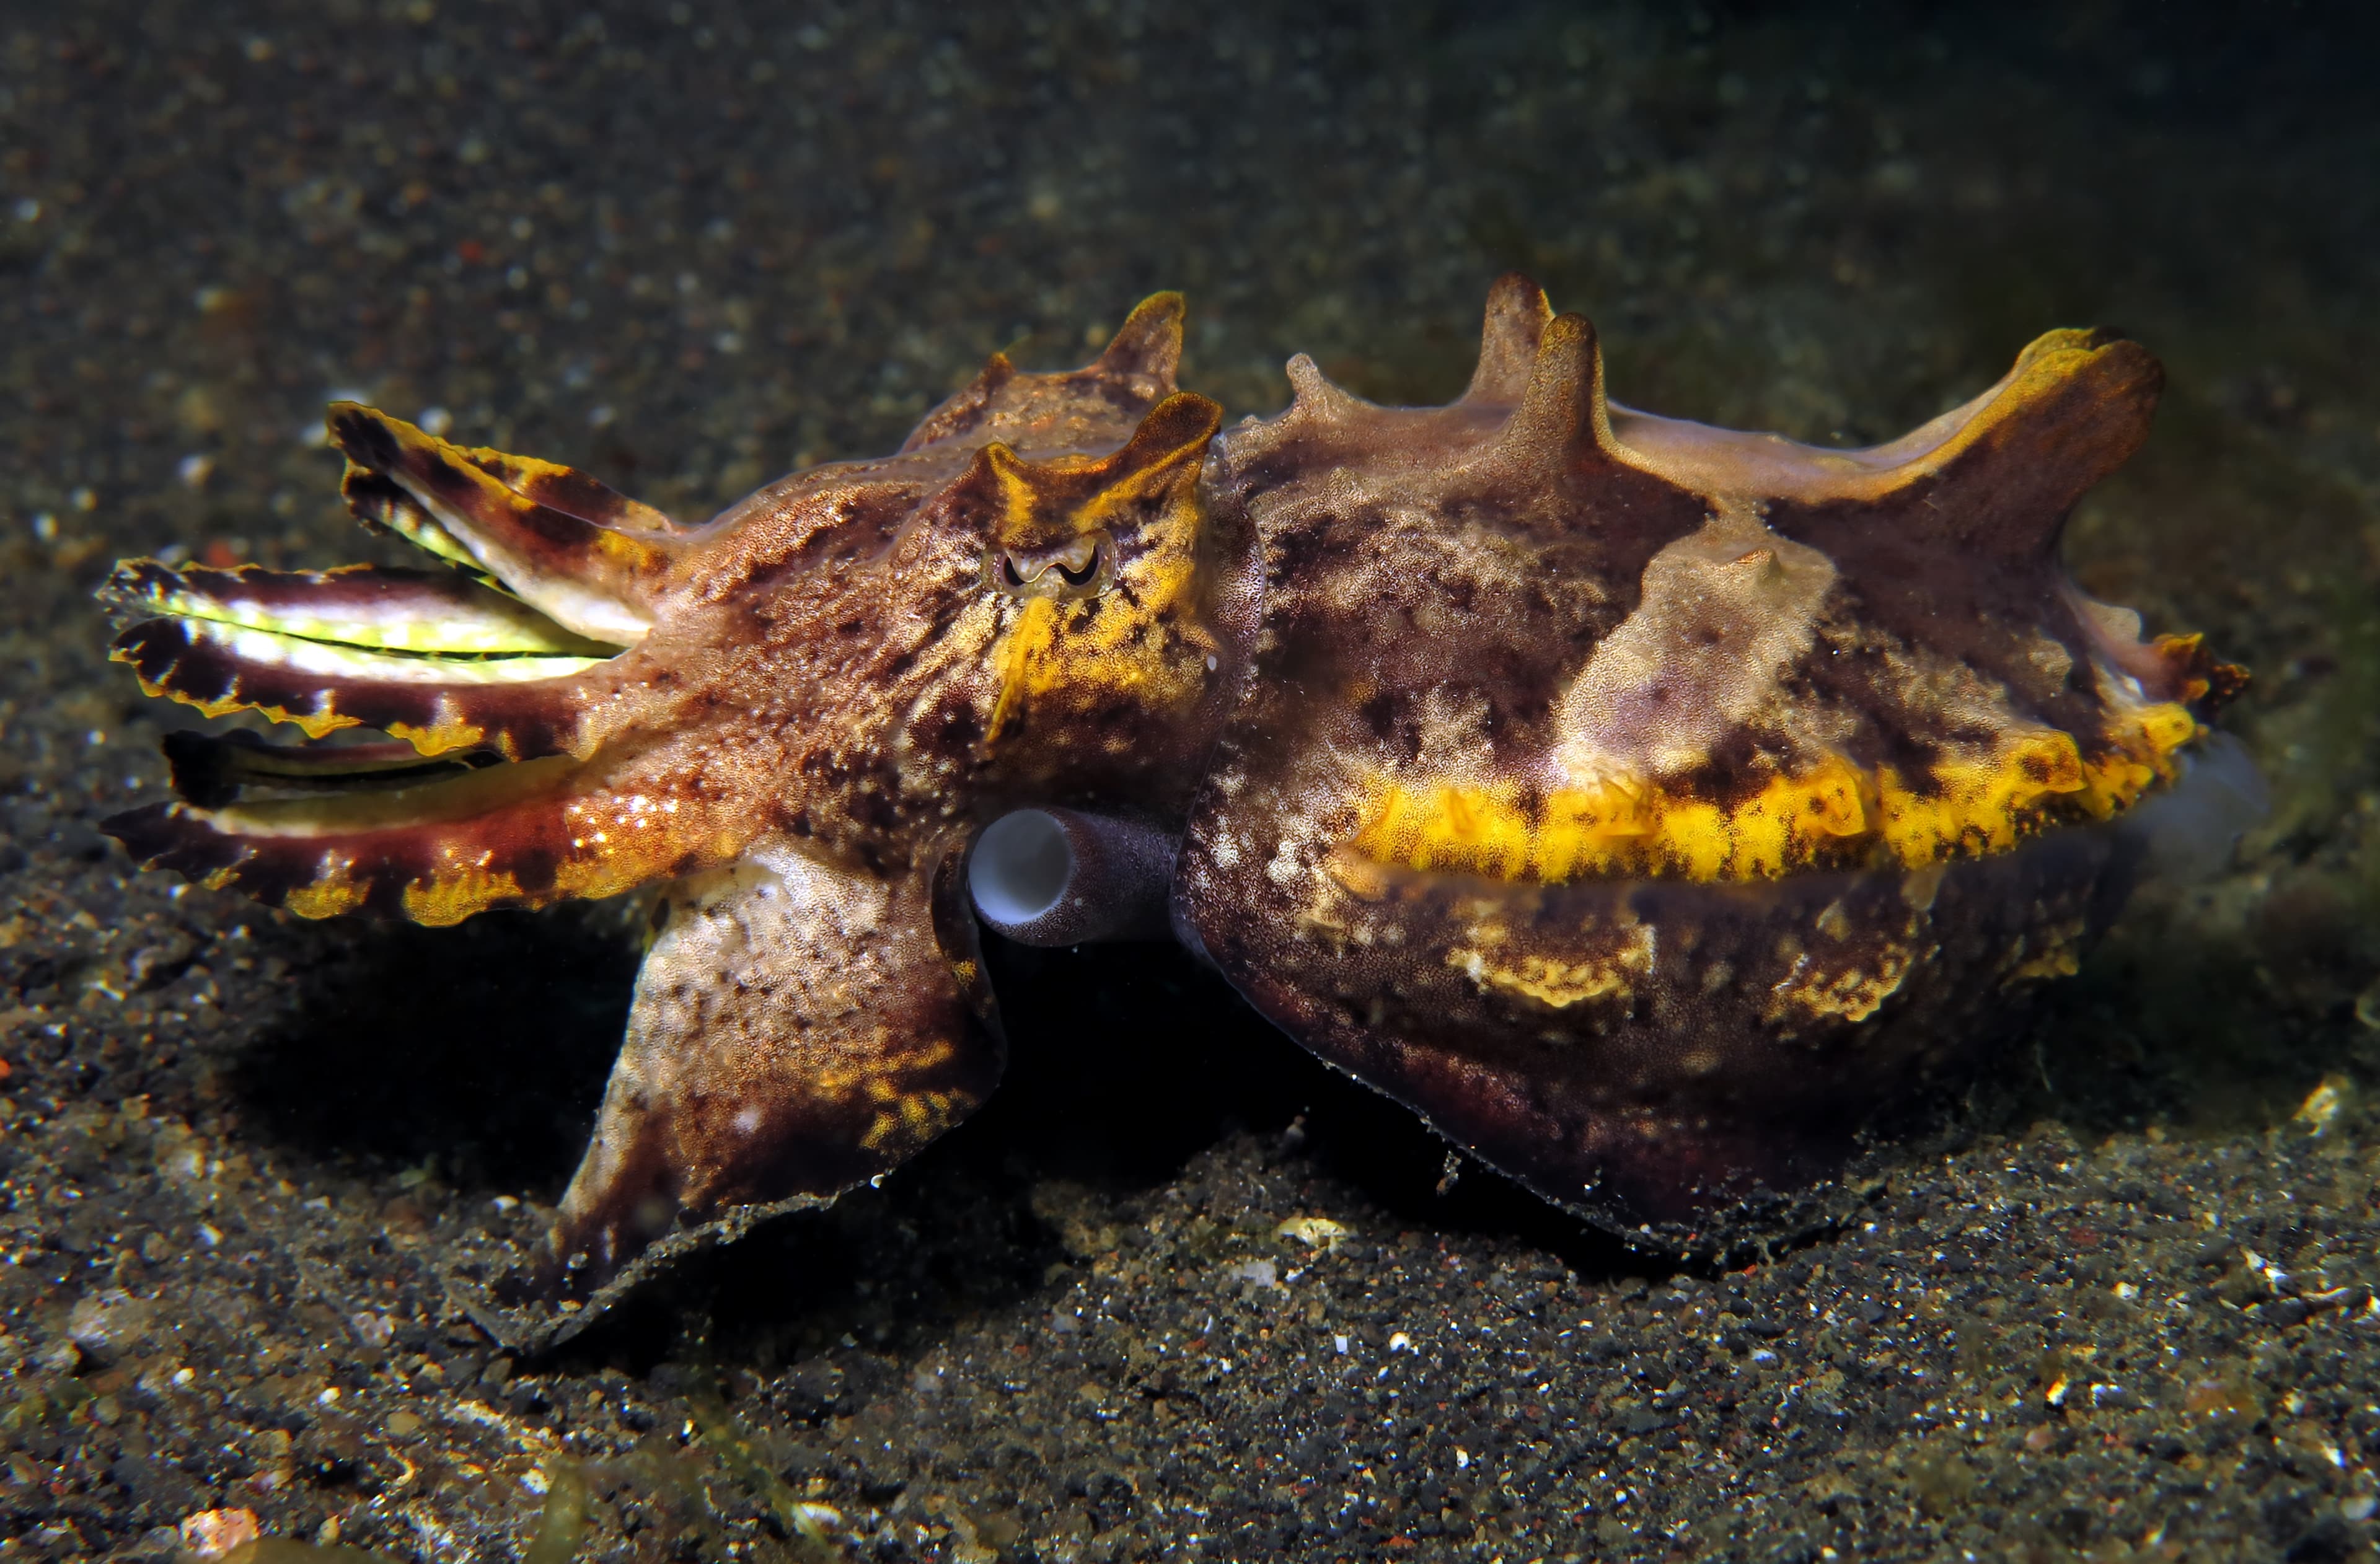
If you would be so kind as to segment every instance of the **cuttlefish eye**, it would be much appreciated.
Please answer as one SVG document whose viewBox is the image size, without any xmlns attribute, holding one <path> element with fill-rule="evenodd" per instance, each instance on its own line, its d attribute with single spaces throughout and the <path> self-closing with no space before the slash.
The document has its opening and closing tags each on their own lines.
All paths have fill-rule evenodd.
<svg viewBox="0 0 2380 1564">
<path fill-rule="evenodd" d="M 1112 582 L 1114 551 L 1111 540 L 1102 531 L 1079 535 L 1054 548 L 1031 550 L 994 547 L 986 558 L 986 581 L 994 589 L 1014 597 L 1087 598 L 1103 593 Z"/>
</svg>

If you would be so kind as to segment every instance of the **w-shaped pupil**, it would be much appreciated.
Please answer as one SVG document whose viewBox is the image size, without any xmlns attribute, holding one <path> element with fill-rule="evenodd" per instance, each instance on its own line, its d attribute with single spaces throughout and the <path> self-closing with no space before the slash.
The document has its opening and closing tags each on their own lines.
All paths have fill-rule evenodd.
<svg viewBox="0 0 2380 1564">
<path fill-rule="evenodd" d="M 1099 574 L 1103 545 L 1095 545 L 1089 556 L 1079 569 L 1072 567 L 1060 559 L 1026 574 L 1014 555 L 1003 551 L 999 558 L 1002 583 L 1011 589 L 1021 590 L 1041 576 L 1047 570 L 1054 569 L 1065 586 L 1071 588 L 1080 588 L 1090 585 Z"/>
</svg>

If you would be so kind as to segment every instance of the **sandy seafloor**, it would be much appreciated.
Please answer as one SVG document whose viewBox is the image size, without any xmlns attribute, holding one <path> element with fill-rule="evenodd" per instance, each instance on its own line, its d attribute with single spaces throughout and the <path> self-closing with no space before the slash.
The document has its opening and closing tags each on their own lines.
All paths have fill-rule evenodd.
<svg viewBox="0 0 2380 1564">
<path fill-rule="evenodd" d="M 2373 1551 L 2380 1418 L 2374 1066 L 2380 1066 L 2380 261 L 2372 34 L 2348 7 L 1323 7 L 1295 19 L 1209 7 L 314 3 L 11 5 L 0 11 L 0 1559 L 166 1558 L 193 1510 L 250 1509 L 270 1534 L 411 1559 L 1841 1558 L 2347 1559 Z M 448 416 L 456 437 L 574 463 L 686 517 L 800 463 L 882 451 L 990 350 L 1066 366 L 1148 289 L 1188 290 L 1191 383 L 1242 413 L 1280 406 L 1293 350 L 1379 399 L 1441 399 L 1462 385 L 1487 282 L 1518 264 L 1601 324 L 1616 395 L 1654 409 L 1837 442 L 1884 438 L 1974 392 L 2047 326 L 2117 323 L 2164 356 L 2172 383 L 2154 441 L 2074 518 L 2067 553 L 2087 587 L 2254 667 L 2230 723 L 2270 777 L 2275 806 L 2225 876 L 2144 893 L 2107 945 L 2000 1051 L 1942 1146 L 1905 1148 L 1845 1226 L 1724 1274 L 1633 1257 L 1475 1169 L 1441 1194 L 1439 1149 L 1402 1113 L 1325 1074 L 1184 962 L 1153 950 L 1002 957 L 1016 1063 L 992 1107 L 881 1187 L 695 1263 L 555 1355 L 514 1356 L 447 1303 L 437 1277 L 460 1245 L 529 1231 L 574 1162 L 622 1018 L 634 950 L 615 910 L 489 917 L 450 931 L 295 921 L 131 869 L 93 822 L 162 789 L 156 737 L 184 717 L 141 701 L 87 594 L 115 556 L 162 550 L 298 566 L 395 556 L 346 519 L 317 418 L 331 394 Z M 1302 1216 L 1347 1230 L 1320 1249 L 1279 1231 Z"/>
</svg>

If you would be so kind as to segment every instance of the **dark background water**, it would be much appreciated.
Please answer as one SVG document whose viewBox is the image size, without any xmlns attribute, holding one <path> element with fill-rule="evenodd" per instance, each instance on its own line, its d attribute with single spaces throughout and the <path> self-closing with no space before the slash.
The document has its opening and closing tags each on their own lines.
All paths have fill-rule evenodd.
<svg viewBox="0 0 2380 1564">
<path fill-rule="evenodd" d="M 2347 1558 L 2369 1547 L 2377 1353 L 2356 1313 L 2374 1279 L 2364 1090 L 2380 1010 L 2380 130 L 2373 12 L 2355 6 L 1056 7 L 328 4 L 0 6 L 0 625 L 8 840 L 0 845 L 0 1162 L 10 1201 L 0 1284 L 0 1557 L 165 1553 L 162 1529 L 212 1503 L 422 1558 L 521 1544 L 537 1522 L 523 1472 L 586 1470 L 607 1557 L 801 1548 L 788 1495 L 829 1504 L 881 1557 L 1340 1554 L 1820 1558 L 1818 1551 Z M 425 1280 L 503 1197 L 552 1198 L 604 1071 L 628 960 L 602 915 L 492 921 L 453 933 L 298 926 L 128 871 L 91 822 L 161 785 L 153 712 L 104 657 L 89 587 L 119 552 L 314 565 L 366 557 L 314 429 L 326 396 L 355 394 L 469 440 L 573 463 L 688 519 L 800 463 L 880 451 L 995 348 L 1036 368 L 1077 362 L 1146 291 L 1189 293 L 1189 382 L 1240 413 L 1279 407 L 1293 350 L 1375 398 L 1440 399 L 1463 382 L 1488 281 L 1518 266 L 1598 322 L 1624 402 L 1828 443 L 1884 439 L 1973 393 L 2051 325 L 2119 324 L 2165 358 L 2170 388 L 2150 447 L 2076 514 L 2067 552 L 2084 585 L 2255 669 L 2232 718 L 2275 792 L 2230 875 L 2152 893 L 1989 1084 L 1973 1146 L 1904 1174 L 1864 1224 L 1741 1279 L 1647 1270 L 1468 1179 L 1441 1200 L 1434 1147 L 1330 1081 L 1179 966 L 1014 961 L 1040 1024 L 1000 1107 L 882 1193 L 731 1253 L 573 1357 L 519 1372 Z M 1278 1221 L 1310 1212 L 1357 1235 L 1312 1263 Z"/>
</svg>

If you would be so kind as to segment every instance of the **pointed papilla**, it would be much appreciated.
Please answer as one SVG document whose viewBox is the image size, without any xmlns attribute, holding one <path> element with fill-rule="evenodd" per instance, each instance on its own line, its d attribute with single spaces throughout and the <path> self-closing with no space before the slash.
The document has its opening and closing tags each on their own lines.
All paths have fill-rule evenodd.
<svg viewBox="0 0 2380 1564">
<path fill-rule="evenodd" d="M 1781 528 L 1867 527 L 1878 546 L 1905 544 L 1944 558 L 2032 564 L 2050 558 L 2068 515 L 2083 493 L 2128 459 L 2145 439 L 2162 385 L 2162 369 L 2144 347 L 2104 331 L 2059 330 L 2031 343 L 1998 384 L 1897 440 L 1866 449 L 1833 450 L 1631 412 L 1619 432 L 1641 464 L 1702 493 L 1771 500 L 1770 521 Z"/>
<path fill-rule="evenodd" d="M 1149 296 L 1134 309 L 1092 368 L 1104 378 L 1124 383 L 1146 382 L 1155 397 L 1170 394 L 1175 384 L 1183 351 L 1185 302 L 1182 293 L 1168 290 Z"/>
<path fill-rule="evenodd" d="M 1464 404 L 1507 405 L 1520 401 L 1530 379 L 1543 334 L 1554 315 L 1543 288 L 1517 272 L 1499 276 L 1490 291 L 1485 310 L 1480 353 L 1470 384 L 1461 400 Z"/>
<path fill-rule="evenodd" d="M 2131 458 L 2146 438 L 2163 385 L 2163 368 L 2142 346 L 2106 331 L 2060 330 L 2047 333 L 2026 347 L 2005 381 L 1968 407 L 1949 437 L 1895 474 L 1912 485 L 1928 480 L 1956 491 L 1958 499 L 1933 506 L 1937 515 L 1961 518 L 1938 524 L 1948 541 L 2006 558 L 2043 558 L 2054 548 L 2066 517 L 2082 495 Z"/>
<path fill-rule="evenodd" d="M 1514 468 L 1562 473 L 1605 470 L 1626 465 L 1611 429 L 1598 339 L 1592 324 L 1581 314 L 1562 313 L 1544 322 L 1516 407 L 1496 442 L 1496 460 Z M 1498 374 L 1510 379 L 1502 359 L 1517 348 L 1517 330 L 1512 341 L 1497 345 Z"/>
<path fill-rule="evenodd" d="M 1291 385 L 1293 404 L 1281 420 L 1286 425 L 1303 427 L 1333 425 L 1374 406 L 1332 382 L 1310 356 L 1301 352 L 1293 356 L 1285 364 L 1285 374 Z"/>
<path fill-rule="evenodd" d="M 1038 463 L 1026 460 L 1002 442 L 984 447 L 962 486 L 996 507 L 998 535 L 1009 540 L 1084 531 L 1100 524 L 1109 509 L 1138 501 L 1192 478 L 1221 420 L 1221 407 L 1197 394 L 1176 393 L 1152 409 L 1124 443 L 1100 458 L 1071 457 Z"/>
<path fill-rule="evenodd" d="M 899 449 L 905 453 L 972 430 L 992 417 L 1005 389 L 1018 373 L 1005 353 L 994 353 L 973 382 L 935 408 L 911 431 Z"/>
<path fill-rule="evenodd" d="M 1017 372 L 1004 354 L 995 354 L 974 381 L 928 414 L 899 448 L 905 455 L 948 440 L 1001 441 L 1023 451 L 1095 447 L 1121 439 L 1131 423 L 1173 394 L 1182 353 L 1184 302 L 1180 294 L 1160 292 L 1136 306 L 1099 358 L 1080 370 L 1045 374 Z"/>
</svg>

